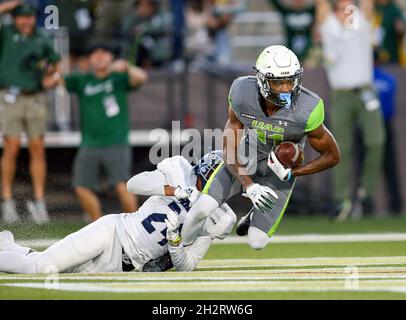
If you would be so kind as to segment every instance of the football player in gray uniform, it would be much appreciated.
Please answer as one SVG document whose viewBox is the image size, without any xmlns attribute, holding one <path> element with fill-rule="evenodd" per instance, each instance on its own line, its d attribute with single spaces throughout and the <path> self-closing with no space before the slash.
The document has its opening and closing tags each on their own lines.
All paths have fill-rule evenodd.
<svg viewBox="0 0 406 320">
<path fill-rule="evenodd" d="M 199 233 L 205 218 L 218 206 L 233 196 L 242 192 L 253 202 L 253 209 L 237 223 L 237 235 L 248 235 L 248 242 L 251 247 L 258 250 L 264 248 L 274 233 L 282 218 L 295 184 L 296 177 L 316 173 L 335 166 L 340 161 L 340 152 L 333 136 L 324 124 L 324 109 L 323 100 L 316 94 L 301 86 L 303 70 L 294 52 L 283 46 L 276 45 L 265 48 L 256 61 L 256 76 L 247 76 L 236 79 L 230 88 L 228 115 L 223 138 L 223 162 L 212 175 L 201 196 L 191 209 L 185 219 L 182 231 L 183 244 L 191 243 Z M 304 145 L 306 136 L 311 146 L 320 154 L 316 158 L 294 169 L 286 168 L 279 162 L 273 151 L 274 147 L 282 141 L 292 141 Z M 251 150 L 250 156 L 246 156 L 247 151 Z"/>
</svg>

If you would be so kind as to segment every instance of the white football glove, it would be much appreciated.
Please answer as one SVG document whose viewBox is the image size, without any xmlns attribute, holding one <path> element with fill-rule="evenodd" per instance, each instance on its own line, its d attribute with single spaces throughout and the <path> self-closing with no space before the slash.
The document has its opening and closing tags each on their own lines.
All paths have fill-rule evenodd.
<svg viewBox="0 0 406 320">
<path fill-rule="evenodd" d="M 189 194 L 188 199 L 190 203 L 190 206 L 192 206 L 195 201 L 196 201 L 200 194 L 199 190 L 196 187 L 192 186 L 193 187 L 188 187 L 186 190 L 188 193 Z"/>
<path fill-rule="evenodd" d="M 172 212 L 168 212 L 167 215 L 167 219 L 165 219 L 165 223 L 167 227 L 166 238 L 171 246 L 177 246 L 181 243 L 181 238 L 179 230 L 177 226 L 177 222 L 178 216 L 176 213 Z"/>
<path fill-rule="evenodd" d="M 287 181 L 291 179 L 292 175 L 291 170 L 290 168 L 285 168 L 280 162 L 273 151 L 271 151 L 268 157 L 268 165 L 273 172 L 277 175 L 279 179 L 283 181 Z"/>
<path fill-rule="evenodd" d="M 190 194 L 189 193 L 186 189 L 184 189 L 179 185 L 175 188 L 174 195 L 177 200 L 188 199 Z"/>
<path fill-rule="evenodd" d="M 247 187 L 246 192 L 246 196 L 248 196 L 253 203 L 254 207 L 261 212 L 266 213 L 272 210 L 275 205 L 275 199 L 278 199 L 278 196 L 271 188 L 254 183 Z"/>
<path fill-rule="evenodd" d="M 178 201 L 179 200 L 188 199 L 190 203 L 190 207 L 196 201 L 200 194 L 200 193 L 196 187 L 192 186 L 185 189 L 178 185 L 174 192 L 174 195 Z"/>
</svg>

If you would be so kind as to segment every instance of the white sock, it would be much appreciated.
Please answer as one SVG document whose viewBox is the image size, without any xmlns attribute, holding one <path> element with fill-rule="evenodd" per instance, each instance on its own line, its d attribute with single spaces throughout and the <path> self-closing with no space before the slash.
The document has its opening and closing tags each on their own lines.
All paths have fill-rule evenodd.
<svg viewBox="0 0 406 320">
<path fill-rule="evenodd" d="M 184 245 L 190 245 L 196 238 L 202 230 L 205 220 L 213 211 L 219 207 L 218 202 L 214 198 L 210 196 L 202 193 L 185 216 L 185 218 L 182 229 L 181 235 Z"/>
<path fill-rule="evenodd" d="M 36 274 L 36 260 L 12 251 L 4 251 L 0 253 L 0 272 L 12 273 L 21 274 Z"/>
<path fill-rule="evenodd" d="M 202 231 L 205 220 L 203 220 L 201 221 L 196 223 L 190 224 L 192 225 L 187 225 L 187 230 L 183 225 L 182 232 L 182 241 L 186 246 L 191 244 L 197 237 L 201 232 Z M 183 230 L 187 231 L 188 232 L 183 232 Z"/>
</svg>

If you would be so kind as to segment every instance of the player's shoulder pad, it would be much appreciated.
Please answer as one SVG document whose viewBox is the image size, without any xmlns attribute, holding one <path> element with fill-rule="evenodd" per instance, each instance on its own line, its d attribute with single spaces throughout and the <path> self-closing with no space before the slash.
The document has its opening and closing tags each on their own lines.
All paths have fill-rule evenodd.
<svg viewBox="0 0 406 320">
<path fill-rule="evenodd" d="M 320 126 L 324 121 L 325 116 L 324 109 L 324 102 L 317 94 L 306 88 L 302 87 L 296 103 L 299 111 L 299 121 L 303 123 L 304 129 L 306 133 L 313 130 Z"/>
<path fill-rule="evenodd" d="M 238 78 L 234 80 L 230 88 L 228 99 L 229 104 L 234 110 L 238 109 L 247 97 L 253 97 L 249 93 L 256 89 L 256 77 L 252 76 L 244 76 Z"/>
</svg>

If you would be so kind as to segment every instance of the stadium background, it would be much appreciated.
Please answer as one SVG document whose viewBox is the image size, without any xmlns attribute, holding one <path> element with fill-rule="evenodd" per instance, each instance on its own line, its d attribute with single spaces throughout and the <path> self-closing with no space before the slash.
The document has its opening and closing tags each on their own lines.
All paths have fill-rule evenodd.
<svg viewBox="0 0 406 320">
<path fill-rule="evenodd" d="M 204 128 L 223 128 L 226 119 L 227 97 L 229 86 L 236 77 L 253 73 L 252 67 L 259 52 L 267 45 L 285 42 L 280 14 L 274 10 L 268 0 L 241 1 L 243 8 L 234 18 L 229 28 L 232 51 L 232 63 L 225 65 L 208 64 L 201 68 L 191 68 L 182 63 L 180 68 L 174 64 L 158 68 L 147 69 L 151 79 L 138 91 L 131 94 L 129 100 L 131 119 L 131 141 L 134 157 L 133 174 L 154 168 L 148 158 L 149 147 L 154 143 L 147 139 L 149 131 L 158 128 L 170 129 L 171 120 L 180 120 L 182 129 L 196 128 L 202 132 Z M 64 215 L 80 215 L 81 211 L 70 184 L 71 180 L 71 167 L 80 139 L 78 132 L 79 124 L 77 102 L 75 97 L 70 97 L 64 92 L 52 91 L 49 95 L 51 104 L 48 131 L 46 136 L 48 172 L 46 199 L 51 215 L 60 217 Z M 328 210 L 330 204 L 331 188 L 330 172 L 321 173 L 299 179 L 288 210 L 288 214 L 303 213 L 307 214 L 324 213 Z M 402 125 L 406 118 L 406 92 L 400 89 L 397 96 L 397 113 L 395 119 L 395 134 L 400 164 L 406 163 L 406 151 L 402 137 L 406 135 L 406 128 Z M 304 86 L 318 93 L 326 102 L 327 126 L 329 119 L 328 99 L 329 91 L 325 73 L 321 65 L 304 71 Z M 16 200 L 30 198 L 31 190 L 26 149 L 19 157 L 15 189 Z M 68 29 L 62 25 L 59 30 L 50 32 L 57 50 L 66 58 L 69 51 Z M 102 192 L 102 199 L 106 214 L 120 211 L 114 195 L 107 189 Z M 377 215 L 385 215 L 387 211 L 384 183 L 383 179 L 376 197 Z M 406 76 L 405 69 L 399 66 L 386 67 L 397 79 L 399 89 L 406 84 Z M 236 197 L 233 201 L 234 206 L 240 209 L 239 215 L 250 207 L 249 201 L 241 197 Z M 406 169 L 401 164 L 399 170 L 403 199 L 406 194 Z M 305 157 L 310 158 L 315 155 L 307 147 Z M 168 8 L 169 2 L 161 0 L 164 10 Z M 406 1 L 402 0 L 397 2 L 406 10 Z M 59 11 L 63 11 L 63 2 L 59 2 Z"/>
<path fill-rule="evenodd" d="M 300 178 L 285 216 L 270 245 L 260 252 L 251 249 L 244 238 L 232 236 L 212 246 L 196 272 L 187 273 L 149 274 L 60 275 L 60 290 L 50 290 L 44 285 L 53 283 L 46 275 L 30 276 L 0 274 L 0 299 L 208 299 L 353 299 L 404 299 L 406 290 L 405 217 L 391 216 L 387 211 L 385 186 L 382 180 L 376 196 L 377 214 L 384 219 L 365 218 L 359 221 L 351 220 L 338 224 L 325 219 L 331 194 L 331 171 Z M 247 0 L 244 10 L 235 17 L 229 29 L 233 51 L 232 64 L 227 66 L 209 65 L 202 69 L 183 68 L 176 64 L 166 68 L 148 70 L 150 81 L 130 96 L 131 128 L 131 141 L 134 156 L 133 173 L 154 169 L 148 158 L 151 143 L 147 138 L 150 131 L 157 128 L 170 129 L 171 120 L 180 120 L 182 129 L 223 128 L 226 119 L 227 97 L 230 84 L 237 76 L 250 74 L 258 53 L 267 45 L 285 42 L 280 17 L 267 0 Z M 8 226 L 19 242 L 40 250 L 84 226 L 82 211 L 71 187 L 71 175 L 72 163 L 80 141 L 77 101 L 64 93 L 52 91 L 49 95 L 51 103 L 48 130 L 46 137 L 48 170 L 46 198 L 52 220 L 50 224 L 37 226 L 28 220 L 14 226 Z M 406 189 L 406 150 L 403 139 L 406 134 L 404 123 L 406 119 L 406 92 L 402 89 L 406 83 L 405 68 L 395 66 L 386 68 L 398 79 L 397 113 L 395 124 L 400 179 L 404 200 Z M 15 189 L 15 195 L 19 205 L 18 212 L 25 213 L 25 200 L 31 198 L 31 183 L 29 174 L 27 151 L 24 149 L 19 158 Z M 318 93 L 326 101 L 327 125 L 329 120 L 328 97 L 329 91 L 324 70 L 320 67 L 305 70 L 304 85 Z M 118 213 L 119 206 L 112 190 L 104 189 L 100 194 L 105 213 Z M 69 51 L 66 28 L 51 32 L 56 47 L 65 57 Z M 237 197 L 229 203 L 239 216 L 251 207 L 248 199 Z M 345 287 L 347 280 L 359 280 L 351 277 L 354 270 L 359 277 L 360 290 Z M 404 11 L 406 11 L 406 0 L 398 0 Z M 311 158 L 314 154 L 308 147 L 306 157 Z M 107 2 L 119 4 L 127 1 L 116 0 Z M 59 1 L 61 13 L 64 8 L 64 1 Z M 161 0 L 166 7 L 169 1 Z"/>
</svg>

